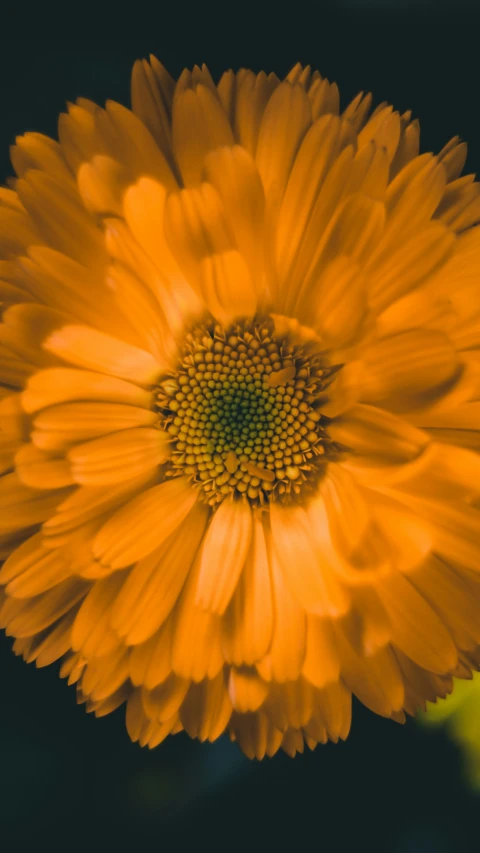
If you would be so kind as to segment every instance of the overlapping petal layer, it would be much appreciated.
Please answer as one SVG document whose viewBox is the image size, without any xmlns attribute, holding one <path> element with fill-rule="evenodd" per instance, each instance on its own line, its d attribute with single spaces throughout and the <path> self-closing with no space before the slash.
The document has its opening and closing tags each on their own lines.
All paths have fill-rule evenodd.
<svg viewBox="0 0 480 853">
<path fill-rule="evenodd" d="M 296 752 L 349 734 L 352 693 L 376 713 L 399 721 L 452 689 L 453 677 L 468 677 L 480 660 L 480 229 L 480 190 L 472 178 L 461 177 L 466 147 L 456 138 L 437 156 L 419 153 L 418 124 L 385 104 L 371 111 L 371 97 L 361 95 L 340 112 L 338 90 L 318 73 L 296 66 L 282 82 L 274 75 L 226 72 L 216 87 L 206 67 L 185 71 L 176 84 L 155 58 L 133 66 L 132 112 L 110 101 L 103 110 L 82 98 L 60 118 L 58 143 L 33 132 L 18 139 L 11 158 L 18 177 L 0 193 L 0 545 L 2 597 L 0 623 L 15 640 L 14 651 L 41 667 L 62 658 L 61 671 L 96 716 L 125 704 L 129 736 L 150 748 L 180 730 L 209 741 L 228 731 L 250 757 Z M 235 434 L 236 388 L 257 387 L 247 417 L 257 431 L 244 458 L 223 443 L 203 398 L 222 389 L 220 422 Z M 194 452 L 208 428 L 208 452 L 201 458 Z M 276 412 L 279 434 L 266 428 Z"/>
</svg>

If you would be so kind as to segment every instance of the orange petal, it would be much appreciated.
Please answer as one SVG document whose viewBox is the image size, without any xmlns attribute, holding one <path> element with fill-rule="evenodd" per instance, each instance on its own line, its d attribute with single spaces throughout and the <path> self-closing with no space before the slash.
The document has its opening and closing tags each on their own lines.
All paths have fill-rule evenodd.
<svg viewBox="0 0 480 853">
<path fill-rule="evenodd" d="M 406 578 L 397 573 L 378 582 L 378 591 L 382 602 L 386 609 L 392 625 L 392 641 L 418 665 L 434 673 L 444 673 L 453 669 L 457 661 L 457 652 L 447 628 L 436 613 Z"/>
<path fill-rule="evenodd" d="M 166 363 L 161 364 L 149 353 L 104 333 L 85 326 L 65 326 L 55 331 L 45 340 L 43 347 L 64 360 L 80 367 L 131 381 L 139 385 L 153 384 L 168 367 Z"/>
<path fill-rule="evenodd" d="M 72 472 L 69 463 L 64 459 L 53 458 L 49 453 L 45 453 L 33 444 L 25 444 L 15 455 L 15 466 L 19 478 L 25 485 L 39 489 L 54 489 L 72 485 L 76 482 Z"/>
<path fill-rule="evenodd" d="M 153 473 L 169 456 L 168 435 L 161 430 L 140 427 L 125 430 L 78 445 L 68 452 L 67 457 L 70 463 L 72 475 L 75 481 L 84 485 L 105 485 L 135 478 L 150 471 Z"/>
<path fill-rule="evenodd" d="M 139 495 L 113 514 L 96 535 L 93 544 L 93 554 L 102 564 L 117 568 L 125 567 L 151 553 L 174 531 L 188 514 L 197 500 L 197 493 L 188 483 L 186 479 L 181 477 L 160 484 Z"/>
<path fill-rule="evenodd" d="M 27 412 L 32 413 L 49 406 L 64 402 L 76 400 L 97 400 L 118 403 L 126 403 L 149 408 L 151 400 L 151 393 L 126 381 L 97 373 L 87 371 L 65 368 L 53 368 L 48 370 L 44 370 L 31 377 L 22 396 L 22 404 Z"/>
<path fill-rule="evenodd" d="M 180 711 L 180 719 L 185 730 L 191 737 L 195 737 L 202 741 L 206 740 L 213 742 L 223 733 L 229 721 L 232 712 L 232 708 L 222 671 L 214 680 L 205 680 L 198 684 L 191 685 Z"/>
<path fill-rule="evenodd" d="M 199 682 L 206 678 L 215 678 L 220 671 L 224 663 L 224 659 L 220 643 L 220 617 L 216 614 L 203 610 L 195 604 L 196 591 L 198 586 L 200 559 L 197 557 L 183 590 L 176 609 L 172 643 L 172 668 L 179 676 Z"/>
<path fill-rule="evenodd" d="M 344 611 L 345 606 L 337 593 L 334 578 L 325 576 L 322 565 L 317 556 L 317 551 L 308 516 L 303 507 L 283 507 L 273 501 L 270 508 L 270 516 L 273 545 L 278 562 L 284 574 L 285 580 L 301 607 L 311 614 L 335 616 Z"/>
<path fill-rule="evenodd" d="M 268 680 L 272 679 L 281 683 L 298 678 L 302 668 L 305 655 L 306 635 L 306 618 L 305 613 L 285 583 L 283 572 L 279 564 L 276 551 L 269 541 L 269 557 L 271 573 L 274 608 L 274 626 L 272 642 L 267 660 L 268 665 L 264 666 L 262 661 L 257 665 L 260 675 Z"/>
<path fill-rule="evenodd" d="M 263 523 L 255 514 L 253 520 L 251 545 L 246 562 L 231 600 L 222 620 L 222 647 L 227 660 L 237 665 L 252 664 L 261 659 L 268 651 L 272 637 L 273 625 L 273 607 L 270 575 Z"/>
<path fill-rule="evenodd" d="M 95 582 L 82 604 L 74 622 L 71 638 L 71 645 L 74 650 L 81 651 L 85 657 L 101 655 L 111 652 L 120 645 L 119 639 L 111 629 L 110 622 L 112 607 L 116 598 L 124 583 L 125 578 L 123 573 L 115 573 L 104 579 Z"/>
<path fill-rule="evenodd" d="M 161 722 L 165 722 L 171 718 L 179 709 L 185 697 L 190 685 L 189 681 L 180 678 L 172 673 L 167 679 L 152 690 L 142 689 L 142 703 L 146 714 L 149 718 Z"/>
<path fill-rule="evenodd" d="M 237 711 L 244 713 L 251 711 L 256 711 L 263 704 L 268 692 L 268 684 L 261 679 L 254 669 L 243 668 L 239 670 L 232 668 L 230 672 L 228 684 L 228 692 L 233 708 Z"/>
<path fill-rule="evenodd" d="M 112 610 L 111 623 L 118 635 L 125 638 L 125 642 L 130 646 L 143 642 L 156 632 L 171 612 L 178 598 L 192 565 L 193 560 L 203 537 L 208 518 L 208 512 L 204 504 L 196 503 L 189 513 L 185 521 L 151 554 L 137 562 L 130 572 Z"/>
<path fill-rule="evenodd" d="M 229 603 L 244 567 L 250 545 L 252 530 L 252 517 L 249 504 L 245 502 L 235 502 L 227 499 L 222 502 L 214 514 L 209 526 L 202 546 L 196 600 L 196 604 L 204 609 L 214 613 L 223 614 Z"/>
<path fill-rule="evenodd" d="M 80 443 L 110 433 L 115 433 L 123 429 L 128 430 L 142 426 L 151 426 L 158 421 L 158 414 L 151 410 L 126 404 L 74 402 L 50 407 L 36 415 L 31 436 L 36 446 L 46 451 L 65 451 L 69 445 Z"/>
<path fill-rule="evenodd" d="M 186 186 L 194 186 L 200 182 L 205 157 L 209 151 L 224 145 L 232 145 L 234 141 L 232 131 L 218 99 L 207 86 L 201 84 L 192 89 L 188 88 L 176 93 L 173 104 L 172 127 L 173 148 Z"/>
<path fill-rule="evenodd" d="M 306 653 L 301 674 L 313 685 L 318 688 L 322 688 L 327 684 L 338 680 L 340 672 L 340 662 L 336 642 L 335 633 L 330 620 L 317 618 L 309 615 L 307 621 Z"/>
</svg>

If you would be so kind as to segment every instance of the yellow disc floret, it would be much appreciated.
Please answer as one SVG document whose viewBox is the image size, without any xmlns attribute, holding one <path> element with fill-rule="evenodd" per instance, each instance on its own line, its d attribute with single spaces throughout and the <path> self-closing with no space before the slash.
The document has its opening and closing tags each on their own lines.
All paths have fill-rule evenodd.
<svg viewBox="0 0 480 853">
<path fill-rule="evenodd" d="M 303 492 L 306 484 L 318 479 L 324 468 L 325 458 L 337 449 L 328 438 L 325 429 L 327 421 L 318 409 L 319 399 L 333 373 L 318 353 L 312 354 L 303 348 L 275 335 L 273 321 L 267 317 L 252 321 L 241 321 L 226 329 L 212 321 L 196 326 L 189 335 L 178 371 L 165 379 L 158 388 L 158 405 L 163 425 L 173 441 L 172 474 L 187 473 L 202 489 L 209 504 L 214 505 L 230 494 L 245 495 L 252 503 L 265 504 L 272 496 L 287 499 Z"/>
</svg>

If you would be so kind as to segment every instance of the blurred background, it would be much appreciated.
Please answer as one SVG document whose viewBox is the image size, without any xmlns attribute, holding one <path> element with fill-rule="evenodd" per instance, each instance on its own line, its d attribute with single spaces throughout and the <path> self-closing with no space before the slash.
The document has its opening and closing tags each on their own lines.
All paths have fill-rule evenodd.
<svg viewBox="0 0 480 853">
<path fill-rule="evenodd" d="M 328 745 L 292 760 L 282 753 L 261 763 L 251 763 L 224 737 L 212 745 L 201 745 L 180 734 L 151 752 L 129 742 L 124 725 L 124 710 L 97 721 L 76 704 L 74 690 L 58 679 L 56 666 L 40 671 L 13 656 L 10 639 L 0 637 L 0 836 L 6 850 L 21 851 L 48 844 L 48 850 L 143 850 L 147 844 L 166 851 L 207 846 L 211 850 L 249 846 L 250 850 L 318 849 L 328 851 L 366 850 L 373 853 L 448 853 L 477 848 L 477 819 L 480 803 L 467 753 L 459 746 L 462 723 L 426 725 L 411 720 L 403 727 L 375 716 L 355 703 L 352 732 L 346 744 Z M 255 7 L 227 4 L 214 13 L 210 4 L 146 14 L 139 28 L 133 7 L 127 19 L 102 20 L 99 10 L 89 21 L 89 37 L 75 38 L 76 24 L 17 39 L 19 28 L 4 26 L 0 52 L 0 168 L 2 180 L 11 174 L 8 151 L 16 135 L 33 130 L 56 136 L 56 119 L 67 101 L 85 95 L 102 105 L 107 97 L 129 104 L 129 72 L 134 59 L 154 53 L 176 77 L 185 66 L 206 62 L 216 80 L 226 68 L 252 67 L 284 75 L 296 61 L 311 65 L 339 85 L 343 106 L 361 90 L 372 90 L 376 103 L 385 100 L 421 119 L 422 151 L 437 151 L 456 133 L 469 142 L 468 172 L 480 170 L 478 26 L 480 19 L 478 2 L 427 0 L 340 0 L 321 4 Z M 476 742 L 476 722 L 480 715 L 480 688 L 468 688 L 470 745 Z"/>
</svg>

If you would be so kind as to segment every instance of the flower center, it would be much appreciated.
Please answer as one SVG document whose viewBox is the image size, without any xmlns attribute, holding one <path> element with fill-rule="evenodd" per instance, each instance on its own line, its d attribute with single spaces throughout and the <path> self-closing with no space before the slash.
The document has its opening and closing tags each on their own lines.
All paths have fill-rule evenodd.
<svg viewBox="0 0 480 853">
<path fill-rule="evenodd" d="M 274 324 L 270 317 L 238 322 L 226 329 L 211 321 L 198 325 L 187 335 L 182 359 L 176 373 L 169 375 L 158 387 L 157 403 L 162 425 L 173 441 L 170 475 L 187 474 L 201 488 L 208 503 L 213 506 L 231 494 L 246 496 L 252 504 L 263 505 L 273 498 L 289 499 L 298 496 L 321 476 L 327 459 L 336 449 L 325 431 L 327 421 L 317 408 L 319 398 L 336 369 L 327 366 L 321 354 L 308 352 L 303 348 L 275 335 Z"/>
</svg>

